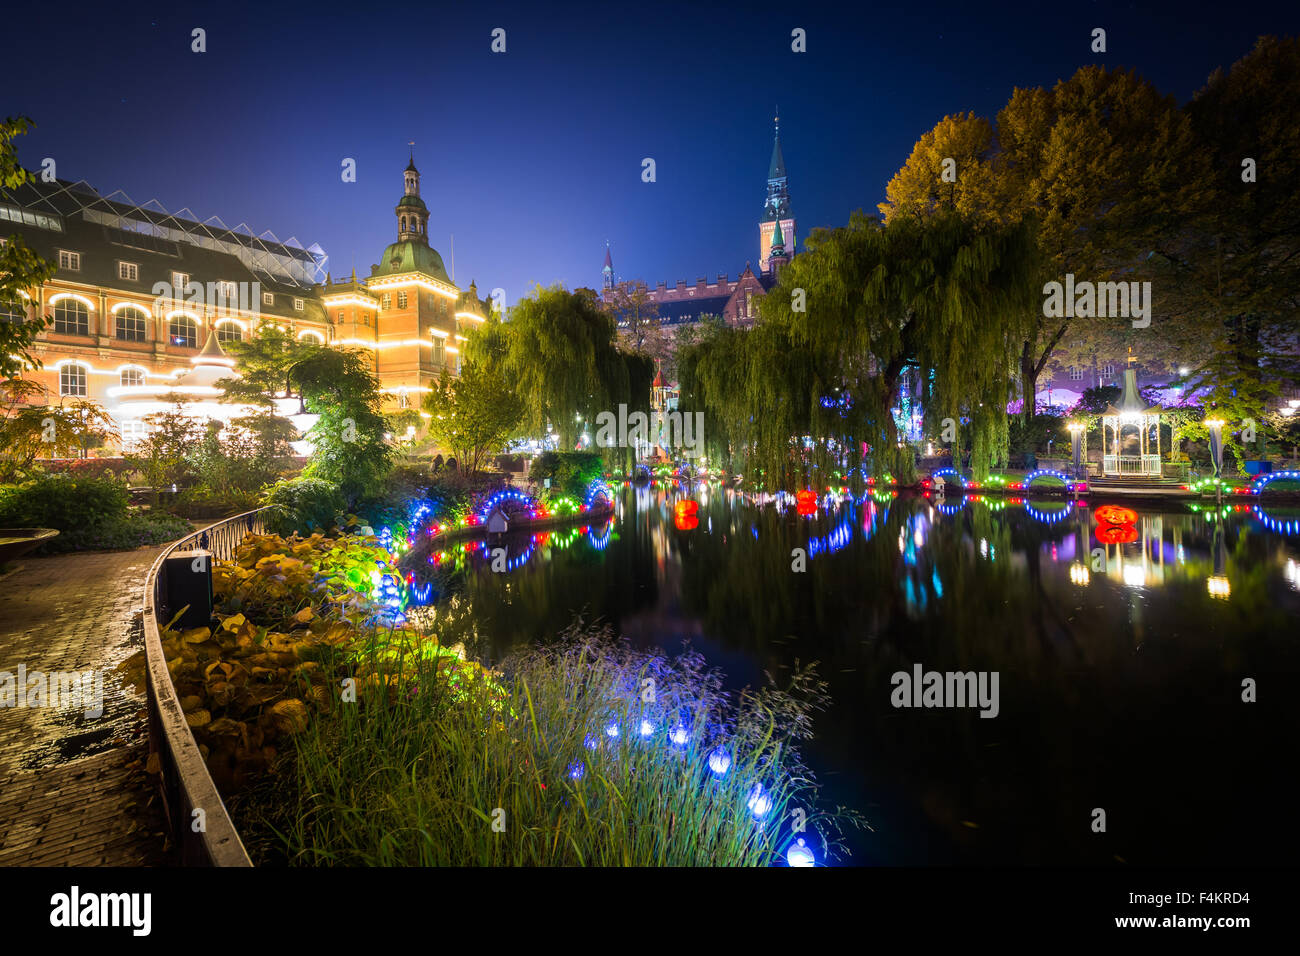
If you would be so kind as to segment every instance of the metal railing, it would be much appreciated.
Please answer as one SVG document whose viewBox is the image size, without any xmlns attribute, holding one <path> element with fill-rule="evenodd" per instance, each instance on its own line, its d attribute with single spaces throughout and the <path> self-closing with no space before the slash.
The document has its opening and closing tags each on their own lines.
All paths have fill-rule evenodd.
<svg viewBox="0 0 1300 956">
<path fill-rule="evenodd" d="M 210 551 L 214 560 L 229 560 L 247 533 L 264 533 L 265 507 L 218 521 L 171 544 L 154 563 L 145 582 L 144 635 L 147 663 L 147 691 L 150 754 L 158 756 L 160 789 L 164 812 L 182 865 L 251 866 L 251 862 L 216 787 L 183 712 L 167 664 L 160 633 L 176 610 L 167 606 L 166 559 L 173 553 L 198 548 Z"/>
<path fill-rule="evenodd" d="M 1103 470 L 1105 475 L 1152 475 L 1157 477 L 1161 475 L 1161 460 L 1159 455 L 1149 455 L 1127 456 L 1105 455 L 1103 461 Z"/>
</svg>

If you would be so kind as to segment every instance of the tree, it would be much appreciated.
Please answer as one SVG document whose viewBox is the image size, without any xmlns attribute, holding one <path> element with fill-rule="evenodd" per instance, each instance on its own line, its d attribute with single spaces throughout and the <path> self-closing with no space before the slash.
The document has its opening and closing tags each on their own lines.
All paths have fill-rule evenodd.
<svg viewBox="0 0 1300 956">
<path fill-rule="evenodd" d="M 482 363 L 470 361 L 463 364 L 459 378 L 453 378 L 445 368 L 434 388 L 424 397 L 423 408 L 432 416 L 428 421 L 430 433 L 440 447 L 450 450 L 468 472 L 475 473 L 491 455 L 502 451 L 523 418 L 524 408 L 503 373 Z"/>
<path fill-rule="evenodd" d="M 302 366 L 327 347 L 311 340 L 295 339 L 291 333 L 272 323 L 264 322 L 245 341 L 233 342 L 226 347 L 238 364 L 238 375 L 220 380 L 217 385 L 225 390 L 221 401 L 273 407 L 276 398 L 299 398 L 300 415 L 306 411 L 298 373 Z"/>
<path fill-rule="evenodd" d="M 661 360 L 667 357 L 671 344 L 669 336 L 661 324 L 658 303 L 654 301 L 645 284 L 621 285 L 615 288 L 605 307 L 615 318 L 618 325 L 618 342 L 625 351 L 641 353 Z"/>
<path fill-rule="evenodd" d="M 544 289 L 539 286 L 533 295 L 521 298 L 511 311 L 508 323 L 491 318 L 470 335 L 468 359 L 486 363 L 490 371 L 513 383 L 514 391 L 523 405 L 522 427 L 530 434 L 541 436 L 549 424 L 557 434 L 561 449 L 574 450 L 586 424 L 594 421 L 597 411 L 610 410 L 620 401 L 626 400 L 634 407 L 648 407 L 650 377 L 638 373 L 652 367 L 648 359 L 631 356 L 617 348 L 615 321 L 591 290 L 581 289 L 570 292 L 558 286 Z"/>
<path fill-rule="evenodd" d="M 25 315 L 30 293 L 55 274 L 54 266 L 41 258 L 26 245 L 20 233 L 12 233 L 0 247 L 0 381 L 18 379 L 26 369 L 41 368 L 41 363 L 31 350 L 32 345 L 51 320 L 44 315 L 25 320 L 18 318 Z M 0 185 L 9 190 L 33 180 L 33 174 L 19 165 L 12 140 L 17 136 L 25 134 L 33 124 L 26 117 L 6 118 L 0 125 Z"/>
<path fill-rule="evenodd" d="M 177 401 L 169 411 L 148 415 L 144 420 L 148 430 L 145 436 L 126 457 L 145 477 L 153 491 L 153 508 L 158 508 L 160 491 L 166 485 L 184 486 L 193 481 L 197 473 L 191 456 L 203 439 L 205 431 L 203 424 L 187 411 L 185 401 Z"/>
<path fill-rule="evenodd" d="M 378 380 L 372 370 L 370 357 L 355 349 L 319 348 L 293 366 L 293 374 L 298 384 L 306 411 L 320 417 L 306 436 L 314 445 L 312 458 L 304 472 L 304 477 L 324 479 L 335 483 L 350 505 L 355 505 L 367 493 L 376 489 L 391 468 L 392 449 L 386 437 L 387 425 L 381 410 Z"/>
</svg>

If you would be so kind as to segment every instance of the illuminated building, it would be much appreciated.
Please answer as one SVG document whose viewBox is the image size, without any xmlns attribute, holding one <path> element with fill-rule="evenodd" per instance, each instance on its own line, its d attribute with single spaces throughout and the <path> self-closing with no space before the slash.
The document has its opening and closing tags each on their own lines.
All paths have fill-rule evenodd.
<svg viewBox="0 0 1300 956">
<path fill-rule="evenodd" d="M 27 308 L 0 315 L 0 320 L 21 321 L 43 314 L 53 320 L 32 347 L 44 367 L 24 374 L 43 389 L 28 401 L 44 406 L 72 398 L 101 402 L 122 428 L 125 443 L 144 433 L 143 415 L 158 410 L 141 397 L 179 394 L 171 389 L 213 365 L 193 360 L 253 334 L 262 323 L 273 323 L 301 339 L 371 350 L 388 408 L 418 406 L 419 396 L 445 367 L 457 373 L 466 327 L 486 320 L 487 308 L 473 284 L 463 292 L 449 278 L 438 253 L 427 244 L 429 210 L 419 194 L 419 173 L 412 161 L 403 172 L 404 191 L 395 208 L 399 233 L 366 279 L 332 280 L 326 270 L 328 257 L 317 244 L 305 248 L 295 239 L 282 241 L 268 231 L 257 234 L 244 223 L 231 229 L 215 216 L 201 223 L 187 208 L 172 214 L 155 201 L 138 205 L 120 191 L 104 197 L 85 182 L 33 182 L 0 192 L 0 243 L 15 234 L 58 270 L 49 281 L 24 293 Z M 228 420 L 238 411 L 221 407 L 209 393 L 198 411 Z"/>
</svg>

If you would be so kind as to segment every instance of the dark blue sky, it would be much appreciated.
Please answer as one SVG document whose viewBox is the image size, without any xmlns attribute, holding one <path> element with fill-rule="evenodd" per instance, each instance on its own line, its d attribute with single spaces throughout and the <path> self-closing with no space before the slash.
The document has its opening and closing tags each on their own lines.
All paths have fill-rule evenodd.
<svg viewBox="0 0 1300 956">
<path fill-rule="evenodd" d="M 31 169 L 53 156 L 60 176 L 221 219 L 325 247 L 333 274 L 365 274 L 397 232 L 392 208 L 399 196 L 408 140 L 415 141 L 432 242 L 450 266 L 453 233 L 457 282 L 504 287 L 511 303 L 536 283 L 597 286 L 606 239 L 619 276 L 654 281 L 737 273 L 757 255 L 757 229 L 771 144 L 773 106 L 780 105 L 784 149 L 800 242 L 812 226 L 844 224 L 853 209 L 873 209 L 917 138 L 945 114 L 971 109 L 991 117 L 1017 86 L 1050 85 L 1088 61 L 1135 68 L 1164 91 L 1187 100 L 1214 68 L 1244 56 L 1260 33 L 1300 33 L 1300 3 L 1125 3 L 935 4 L 702 4 L 420 3 L 136 6 L 131 1 L 78 11 L 75 4 L 34 4 L 5 14 L 0 114 L 32 116 L 39 128 L 20 141 L 20 158 Z M 1108 29 L 1108 55 L 1090 53 L 1090 32 L 1096 25 Z M 207 53 L 190 52 L 192 27 L 207 29 Z M 657 183 L 640 182 L 642 157 L 657 160 Z M 806 29 L 808 53 L 791 53 L 791 29 Z M 489 52 L 494 27 L 507 30 L 507 53 Z M 342 158 L 357 159 L 358 182 L 342 183 Z"/>
</svg>

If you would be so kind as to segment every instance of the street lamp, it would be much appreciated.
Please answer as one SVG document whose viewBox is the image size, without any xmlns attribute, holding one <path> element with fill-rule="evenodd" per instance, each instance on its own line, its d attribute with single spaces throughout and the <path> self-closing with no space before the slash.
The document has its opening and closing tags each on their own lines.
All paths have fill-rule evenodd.
<svg viewBox="0 0 1300 956">
<path fill-rule="evenodd" d="M 1082 441 L 1086 427 L 1082 423 L 1075 421 L 1069 421 L 1066 426 L 1071 435 L 1072 449 L 1072 458 L 1075 477 L 1084 477 L 1081 473 L 1081 461 Z"/>
</svg>

